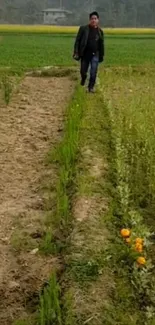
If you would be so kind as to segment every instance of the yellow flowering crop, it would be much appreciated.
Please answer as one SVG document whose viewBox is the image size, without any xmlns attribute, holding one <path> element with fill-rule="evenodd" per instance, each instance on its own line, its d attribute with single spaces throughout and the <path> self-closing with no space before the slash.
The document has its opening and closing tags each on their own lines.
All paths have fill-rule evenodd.
<svg viewBox="0 0 155 325">
<path fill-rule="evenodd" d="M 74 34 L 78 31 L 78 27 L 76 26 L 55 26 L 35 25 L 10 25 L 4 24 L 6 25 L 0 25 L 0 33 L 4 33 L 3 32 L 8 33 L 12 32 L 19 33 L 39 33 L 68 34 Z M 155 29 L 145 28 L 104 28 L 105 34 L 117 34 L 155 34 Z"/>
</svg>

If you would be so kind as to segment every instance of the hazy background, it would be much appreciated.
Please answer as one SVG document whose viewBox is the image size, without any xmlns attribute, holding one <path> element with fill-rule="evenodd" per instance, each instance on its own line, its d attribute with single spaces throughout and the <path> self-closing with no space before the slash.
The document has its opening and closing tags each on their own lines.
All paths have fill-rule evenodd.
<svg viewBox="0 0 155 325">
<path fill-rule="evenodd" d="M 32 24 L 43 24 L 42 10 L 48 8 L 58 8 L 61 6 L 65 9 L 73 11 L 70 17 L 67 22 L 68 25 L 78 25 L 86 22 L 88 16 L 88 12 L 94 9 L 99 10 L 101 17 L 101 23 L 106 27 L 155 27 L 155 0 L 95 0 L 97 1 L 89 0 L 21 0 L 0 0 L 0 23 L 9 23 Z"/>
</svg>

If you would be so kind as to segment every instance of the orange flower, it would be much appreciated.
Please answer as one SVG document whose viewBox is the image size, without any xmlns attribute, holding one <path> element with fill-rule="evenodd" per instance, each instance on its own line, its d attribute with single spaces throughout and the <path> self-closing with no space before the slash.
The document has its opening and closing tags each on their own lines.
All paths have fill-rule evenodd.
<svg viewBox="0 0 155 325">
<path fill-rule="evenodd" d="M 140 244 L 143 245 L 144 240 L 141 238 L 136 238 L 136 244 Z"/>
<path fill-rule="evenodd" d="M 131 239 L 129 237 L 125 239 L 126 243 L 130 244 L 131 243 Z"/>
<path fill-rule="evenodd" d="M 130 229 L 122 229 L 121 232 L 121 236 L 125 238 L 126 238 L 130 237 L 131 233 Z"/>
<path fill-rule="evenodd" d="M 136 251 L 140 253 L 142 253 L 143 249 L 143 245 L 138 243 L 135 245 L 135 247 Z"/>
<path fill-rule="evenodd" d="M 145 265 L 146 263 L 146 259 L 144 257 L 140 257 L 137 259 L 137 263 L 140 265 Z"/>
</svg>

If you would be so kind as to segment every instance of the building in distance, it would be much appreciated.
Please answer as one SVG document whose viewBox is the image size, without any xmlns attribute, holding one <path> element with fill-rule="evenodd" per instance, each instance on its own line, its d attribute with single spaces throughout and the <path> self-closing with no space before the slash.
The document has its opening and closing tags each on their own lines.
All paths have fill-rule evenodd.
<svg viewBox="0 0 155 325">
<path fill-rule="evenodd" d="M 44 25 L 62 25 L 66 23 L 68 19 L 72 14 L 72 12 L 64 9 L 58 8 L 59 9 L 53 8 L 49 8 L 44 10 L 43 11 L 43 21 Z"/>
</svg>

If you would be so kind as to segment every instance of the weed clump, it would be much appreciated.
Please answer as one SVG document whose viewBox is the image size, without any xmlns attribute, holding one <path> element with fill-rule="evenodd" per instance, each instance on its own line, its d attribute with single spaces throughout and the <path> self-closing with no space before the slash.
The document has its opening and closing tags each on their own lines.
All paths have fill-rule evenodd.
<svg viewBox="0 0 155 325">
<path fill-rule="evenodd" d="M 1 82 L 2 86 L 3 93 L 3 97 L 6 104 L 7 106 L 10 102 L 11 98 L 14 86 L 14 85 L 10 77 L 5 74 L 2 78 Z"/>
</svg>

